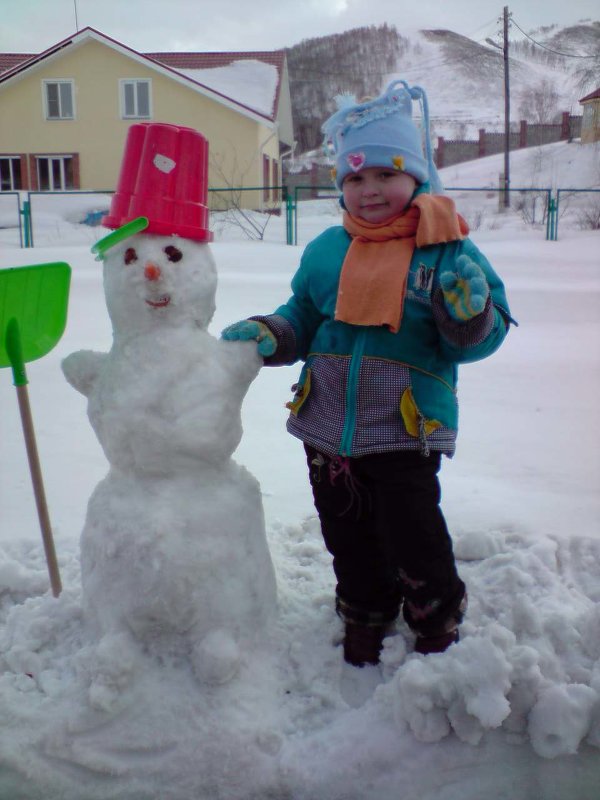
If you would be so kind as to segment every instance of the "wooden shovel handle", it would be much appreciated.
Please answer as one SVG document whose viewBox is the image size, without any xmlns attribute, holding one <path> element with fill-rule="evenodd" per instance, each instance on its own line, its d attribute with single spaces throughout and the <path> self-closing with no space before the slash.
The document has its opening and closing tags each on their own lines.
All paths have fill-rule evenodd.
<svg viewBox="0 0 600 800">
<path fill-rule="evenodd" d="M 18 385 L 16 388 L 29 465 L 47 563 L 53 596 L 58 597 L 62 590 L 62 586 L 48 511 L 35 435 L 28 394 L 27 385 Z"/>
</svg>

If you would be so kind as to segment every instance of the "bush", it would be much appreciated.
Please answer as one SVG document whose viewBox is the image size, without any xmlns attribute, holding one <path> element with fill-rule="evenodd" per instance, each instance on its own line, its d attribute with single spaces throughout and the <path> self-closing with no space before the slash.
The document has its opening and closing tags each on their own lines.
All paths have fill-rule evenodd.
<svg viewBox="0 0 600 800">
<path fill-rule="evenodd" d="M 600 230 L 600 198 L 596 197 L 582 209 L 578 211 L 576 218 L 578 227 L 583 230 Z"/>
</svg>

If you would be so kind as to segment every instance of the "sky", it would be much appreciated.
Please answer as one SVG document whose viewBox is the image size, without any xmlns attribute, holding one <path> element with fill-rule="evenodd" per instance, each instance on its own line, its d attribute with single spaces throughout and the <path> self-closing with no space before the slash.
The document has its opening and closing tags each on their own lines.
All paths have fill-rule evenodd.
<svg viewBox="0 0 600 800">
<path fill-rule="evenodd" d="M 0 0 L 0 52 L 40 52 L 72 34 L 78 28 L 90 26 L 141 52 L 178 50 L 215 51 L 273 50 L 294 45 L 302 40 L 346 31 L 356 27 L 387 23 L 408 32 L 423 28 L 446 28 L 480 41 L 499 33 L 504 4 L 501 0 L 421 0 L 409 3 L 403 0 L 255 0 L 251 4 L 244 0 L 125 0 Z M 597 0 L 515 0 L 508 7 L 519 26 L 527 32 L 548 25 L 571 25 L 582 19 L 600 19 Z M 516 28 L 512 28 L 516 38 L 521 38 Z"/>
</svg>

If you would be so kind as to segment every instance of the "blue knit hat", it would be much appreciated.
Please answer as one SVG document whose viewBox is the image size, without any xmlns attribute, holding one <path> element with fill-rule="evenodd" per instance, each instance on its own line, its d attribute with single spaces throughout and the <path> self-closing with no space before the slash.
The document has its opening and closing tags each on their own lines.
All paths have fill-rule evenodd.
<svg viewBox="0 0 600 800">
<path fill-rule="evenodd" d="M 417 86 L 411 87 L 403 80 L 392 81 L 381 96 L 358 103 L 353 95 L 341 95 L 336 98 L 338 109 L 321 127 L 325 137 L 324 146 L 329 155 L 335 158 L 335 179 L 337 187 L 341 190 L 344 179 L 348 174 L 373 166 L 393 168 L 409 174 L 420 184 L 428 182 L 433 193 L 441 193 L 442 187 L 432 156 L 429 127 L 429 115 L 427 98 L 424 90 Z M 421 135 L 412 119 L 412 100 L 420 101 L 422 109 L 425 144 L 423 148 Z"/>
</svg>

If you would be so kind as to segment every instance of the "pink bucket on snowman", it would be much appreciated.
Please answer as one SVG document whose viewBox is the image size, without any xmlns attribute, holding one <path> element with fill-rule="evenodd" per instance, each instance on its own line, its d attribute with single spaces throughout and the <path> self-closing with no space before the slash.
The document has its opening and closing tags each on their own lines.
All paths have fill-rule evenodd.
<svg viewBox="0 0 600 800">
<path fill-rule="evenodd" d="M 207 205 L 208 165 L 208 142 L 199 132 L 191 128 L 162 123 L 136 123 L 129 128 L 117 188 L 112 200 L 109 213 L 101 220 L 104 227 L 117 228 L 140 216 L 148 217 L 149 224 L 144 233 L 163 235 L 175 235 L 198 241 L 212 241 L 212 234 L 208 229 L 209 213 Z"/>
</svg>

